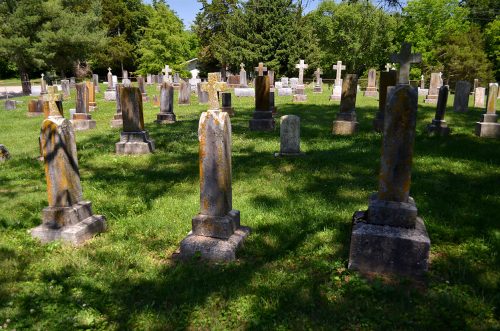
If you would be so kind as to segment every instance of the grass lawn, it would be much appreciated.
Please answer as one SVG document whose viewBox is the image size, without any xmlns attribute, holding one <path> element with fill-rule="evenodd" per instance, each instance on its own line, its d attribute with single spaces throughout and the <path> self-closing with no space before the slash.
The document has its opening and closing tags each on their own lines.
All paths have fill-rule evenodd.
<svg viewBox="0 0 500 331">
<path fill-rule="evenodd" d="M 307 104 L 291 104 L 291 97 L 276 97 L 279 114 L 295 114 L 301 116 L 303 157 L 292 159 L 274 158 L 273 153 L 279 150 L 279 129 L 270 133 L 249 132 L 248 126 L 254 99 L 232 99 L 237 114 L 233 119 L 233 207 L 241 211 L 241 223 L 254 229 L 236 263 L 222 265 L 195 263 L 174 264 L 170 258 L 190 229 L 191 219 L 199 210 L 198 148 L 197 129 L 199 116 L 208 106 L 198 104 L 194 95 L 191 106 L 174 106 L 179 123 L 162 127 L 153 123 L 159 110 L 146 102 L 144 109 L 146 126 L 158 149 L 153 155 L 132 157 L 114 155 L 114 145 L 119 139 L 119 130 L 109 128 L 116 104 L 102 100 L 105 86 L 98 95 L 98 110 L 91 115 L 98 121 L 96 130 L 76 133 L 84 198 L 93 202 L 94 213 L 107 216 L 109 230 L 76 249 L 56 243 L 41 245 L 30 237 L 28 230 L 40 224 L 42 210 L 47 204 L 46 182 L 42 163 L 37 162 L 40 118 L 26 118 L 27 99 L 13 112 L 0 111 L 0 141 L 11 151 L 12 159 L 0 165 L 0 324 L 4 329 L 59 330 L 93 329 L 106 330 L 237 329 L 296 330 L 491 330 L 500 328 L 500 225 L 500 140 L 479 139 L 472 133 L 482 111 L 473 108 L 467 114 L 455 114 L 449 107 L 446 119 L 454 131 L 450 138 L 428 137 L 424 130 L 434 115 L 435 107 L 421 104 L 419 108 L 413 172 L 412 195 L 426 224 L 432 242 L 430 271 L 424 284 L 416 284 L 406 279 L 364 278 L 346 269 L 349 248 L 351 216 L 356 210 L 367 209 L 369 193 L 376 191 L 380 157 L 381 135 L 373 132 L 371 123 L 378 106 L 378 100 L 358 95 L 357 104 L 360 132 L 352 137 L 331 136 L 331 126 L 339 107 L 337 102 L 328 102 L 329 90 L 318 96 L 311 93 Z M 75 106 L 73 100 L 64 103 L 65 115 Z M 149 96 L 156 92 L 154 87 L 149 87 Z"/>
</svg>

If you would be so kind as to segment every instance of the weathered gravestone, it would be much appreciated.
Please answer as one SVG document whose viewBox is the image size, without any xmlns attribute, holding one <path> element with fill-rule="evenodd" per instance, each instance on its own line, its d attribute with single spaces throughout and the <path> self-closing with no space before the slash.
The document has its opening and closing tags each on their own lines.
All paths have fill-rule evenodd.
<svg viewBox="0 0 500 331">
<path fill-rule="evenodd" d="M 285 88 L 289 88 L 289 78 L 287 77 L 282 77 L 281 79 L 282 87 Z"/>
<path fill-rule="evenodd" d="M 120 91 L 123 86 L 122 84 L 116 84 L 114 88 L 115 97 L 114 98 L 116 101 L 116 111 L 112 120 L 111 121 L 111 127 L 116 128 L 121 128 L 123 125 L 123 118 L 121 108 L 120 95 Z"/>
<path fill-rule="evenodd" d="M 138 76 L 137 79 L 137 81 L 139 89 L 141 92 L 143 102 L 148 102 L 149 100 L 149 98 L 147 94 L 146 89 L 144 77 L 140 76 Z"/>
<path fill-rule="evenodd" d="M 432 123 L 427 126 L 427 130 L 430 135 L 435 135 L 446 136 L 450 134 L 451 130 L 447 125 L 446 121 L 444 120 L 446 109 L 449 91 L 449 87 L 446 85 L 440 88 L 439 93 L 436 110 L 435 117 L 432 121 Z"/>
<path fill-rule="evenodd" d="M 161 124 L 170 124 L 176 122 L 176 116 L 174 113 L 174 101 L 173 103 L 174 95 L 174 89 L 171 83 L 162 83 L 160 91 L 160 111 L 158 115 L 157 113 L 157 118 L 156 123 Z"/>
<path fill-rule="evenodd" d="M 276 157 L 297 156 L 304 155 L 300 150 L 300 117 L 293 115 L 286 115 L 281 117 L 280 122 L 280 152 L 275 154 Z"/>
<path fill-rule="evenodd" d="M 6 101 L 5 99 L 4 106 L 5 110 L 9 111 L 14 110 L 15 110 L 17 106 L 17 102 L 15 100 L 11 100 L 7 99 Z"/>
<path fill-rule="evenodd" d="M 183 79 L 182 80 L 181 78 L 180 83 L 178 102 L 179 105 L 190 105 L 190 101 L 191 89 L 189 83 L 187 82 Z"/>
<path fill-rule="evenodd" d="M 28 117 L 32 117 L 44 115 L 43 106 L 43 100 L 39 100 L 37 99 L 35 100 L 29 100 L 28 105 L 28 111 L 27 115 Z"/>
<path fill-rule="evenodd" d="M 107 88 L 104 94 L 104 99 L 107 101 L 116 101 L 116 97 L 115 84 L 111 70 L 111 68 L 108 68 L 107 81 L 108 83 Z"/>
<path fill-rule="evenodd" d="M 373 68 L 369 70 L 368 77 L 368 85 L 366 91 L 364 92 L 364 96 L 371 97 L 377 97 L 378 95 L 378 93 L 376 85 L 376 78 L 377 74 L 376 69 L 373 69 Z"/>
<path fill-rule="evenodd" d="M 98 76 L 97 74 L 93 74 L 92 77 L 92 81 L 94 85 L 95 94 L 96 93 L 100 93 L 100 89 Z"/>
<path fill-rule="evenodd" d="M 61 87 L 63 94 L 64 99 L 66 100 L 70 98 L 70 84 L 69 80 L 61 80 Z"/>
<path fill-rule="evenodd" d="M 466 81 L 458 81 L 456 84 L 455 88 L 454 105 L 454 111 L 457 112 L 467 112 L 468 110 L 468 106 L 471 87 L 470 83 Z"/>
<path fill-rule="evenodd" d="M 232 208 L 232 189 L 231 150 L 231 126 L 229 114 L 216 110 L 209 110 L 201 115 L 198 133 L 199 140 L 200 192 L 200 212 L 192 220 L 192 232 L 180 243 L 180 250 L 176 257 L 183 260 L 198 256 L 205 260 L 216 261 L 233 261 L 236 257 L 236 251 L 242 246 L 244 239 L 250 234 L 250 228 L 240 226 L 240 212 Z M 209 73 L 209 83 L 215 88 L 214 83 L 217 83 L 217 77 L 211 78 Z"/>
<path fill-rule="evenodd" d="M 293 96 L 293 89 L 291 88 L 278 88 L 278 96 Z"/>
<path fill-rule="evenodd" d="M 275 72 L 272 70 L 268 70 L 268 75 L 270 84 L 270 88 L 273 89 L 274 89 L 275 77 Z"/>
<path fill-rule="evenodd" d="M 293 90 L 294 92 L 294 94 L 296 89 L 299 84 L 299 79 L 297 78 L 291 78 L 289 79 L 290 83 L 290 86 Z"/>
<path fill-rule="evenodd" d="M 91 115 L 89 113 L 89 90 L 93 88 L 93 84 L 79 83 L 76 86 L 76 110 L 73 114 L 71 122 L 72 122 L 73 126 L 76 131 L 82 131 L 96 128 L 96 121 L 92 119 Z"/>
<path fill-rule="evenodd" d="M 42 72 L 41 77 L 41 90 L 40 94 L 43 95 L 48 93 L 47 90 L 47 86 L 46 82 L 44 78 L 45 75 Z"/>
<path fill-rule="evenodd" d="M 208 94 L 207 92 L 202 90 L 202 88 L 201 88 L 203 83 L 198 83 L 197 86 L 197 90 L 198 100 L 199 104 L 207 104 L 208 102 Z"/>
<path fill-rule="evenodd" d="M 171 84 L 171 78 L 170 74 L 172 71 L 172 69 L 168 66 L 170 65 L 165 65 L 165 67 L 166 68 L 162 69 L 162 73 L 164 73 L 163 78 L 163 82 L 170 82 Z"/>
<path fill-rule="evenodd" d="M 7 148 L 2 144 L 0 144 L 0 162 L 4 162 L 8 160 L 11 157 L 9 152 Z"/>
<path fill-rule="evenodd" d="M 497 123 L 498 117 L 496 113 L 496 100 L 498 96 L 499 91 L 497 83 L 490 83 L 489 88 L 486 113 L 481 116 L 481 121 L 476 123 L 476 127 L 475 134 L 480 137 L 487 138 L 500 138 L 500 123 Z"/>
<path fill-rule="evenodd" d="M 149 138 L 149 134 L 144 128 L 142 95 L 138 87 L 122 87 L 120 90 L 120 99 L 123 122 L 123 132 L 121 132 L 120 141 L 116 145 L 116 154 L 148 154 L 154 152 L 154 141 Z"/>
<path fill-rule="evenodd" d="M 88 99 L 88 111 L 90 112 L 99 110 L 98 109 L 96 102 L 95 92 L 94 83 L 89 81 L 86 81 L 85 83 L 87 87 Z"/>
<path fill-rule="evenodd" d="M 346 69 L 346 65 L 342 65 L 342 61 L 337 61 L 337 65 L 333 65 L 333 69 L 336 70 L 336 77 L 333 89 L 332 94 L 330 97 L 330 100 L 341 100 L 342 92 L 342 84 L 343 86 L 341 71 Z"/>
<path fill-rule="evenodd" d="M 232 98 L 231 92 L 223 92 L 221 93 L 222 105 L 222 112 L 224 112 L 228 113 L 231 117 L 235 115 L 234 109 L 232 106 Z"/>
<path fill-rule="evenodd" d="M 424 102 L 427 103 L 437 103 L 438 93 L 439 89 L 442 85 L 441 73 L 431 73 L 431 78 L 429 92 Z"/>
<path fill-rule="evenodd" d="M 275 105 L 275 93 L 274 89 L 271 89 L 269 95 L 269 109 L 272 113 L 274 117 L 277 113 L 277 108 Z"/>
<path fill-rule="evenodd" d="M 486 96 L 485 98 L 486 92 L 486 88 L 481 87 L 477 87 L 475 90 L 474 97 L 474 107 L 477 108 L 484 108 L 485 106 L 485 102 Z"/>
<path fill-rule="evenodd" d="M 397 71 L 393 70 L 389 70 L 391 71 L 380 72 L 379 91 L 379 106 L 378 111 L 375 116 L 373 123 L 374 130 L 377 132 L 383 132 L 384 125 L 385 111 L 387 106 L 388 94 L 388 88 L 396 85 L 398 80 L 397 75 Z"/>
<path fill-rule="evenodd" d="M 39 100 L 41 105 L 37 106 L 43 110 L 44 116 L 46 118 L 50 117 L 48 116 L 64 117 L 63 106 L 63 96 L 57 93 L 57 89 L 53 86 L 49 86 L 47 90 L 48 90 L 48 94 L 43 96 L 41 100 Z"/>
<path fill-rule="evenodd" d="M 123 79 L 127 79 L 129 78 L 128 75 L 128 71 L 124 70 L 122 70 L 122 85 L 123 83 Z"/>
<path fill-rule="evenodd" d="M 343 82 L 341 102 L 340 105 L 340 111 L 337 115 L 336 119 L 333 123 L 332 133 L 336 135 L 351 135 L 355 133 L 359 124 L 356 117 L 356 108 L 355 110 L 357 91 L 357 75 L 352 74 L 348 74 Z"/>
<path fill-rule="evenodd" d="M 303 80 L 304 73 L 304 69 L 308 69 L 308 64 L 305 64 L 304 60 L 300 60 L 299 64 L 296 64 L 296 68 L 299 69 L 299 74 L 298 83 L 294 86 L 295 92 L 294 96 L 293 97 L 293 102 L 306 102 L 307 100 L 307 96 L 305 93 L 305 86 Z"/>
<path fill-rule="evenodd" d="M 227 88 L 227 83 L 218 81 L 220 77 L 219 73 L 208 73 L 208 83 L 203 83 L 201 87 L 202 91 L 208 92 L 208 102 L 210 110 L 219 110 L 219 105 L 218 92 L 224 92 Z"/>
<path fill-rule="evenodd" d="M 272 116 L 272 112 L 269 107 L 270 97 L 270 92 L 269 77 L 263 74 L 268 69 L 262 64 L 264 63 L 259 63 L 259 66 L 255 68 L 258 74 L 255 80 L 255 110 L 253 113 L 253 118 L 250 120 L 249 125 L 250 130 L 255 131 L 270 131 L 274 130 L 275 126 L 275 122 Z"/>
<path fill-rule="evenodd" d="M 229 88 L 233 88 L 241 86 L 240 85 L 240 79 L 239 75 L 229 75 L 227 79 L 227 83 Z"/>
<path fill-rule="evenodd" d="M 78 245 L 89 239 L 94 235 L 104 231 L 106 227 L 106 220 L 104 216 L 98 215 L 93 215 L 90 201 L 83 201 L 78 164 L 77 153 L 74 132 L 70 121 L 59 116 L 50 116 L 42 122 L 40 138 L 43 155 L 47 185 L 48 201 L 49 206 L 43 210 L 42 224 L 31 230 L 31 235 L 44 243 L 60 239 L 71 244 Z M 50 100 L 50 108 L 57 108 L 54 102 Z"/>
<path fill-rule="evenodd" d="M 413 276 L 420 276 L 427 271 L 430 247 L 430 241 L 423 220 L 419 217 L 415 202 L 410 196 L 411 172 L 416 126 L 418 102 L 418 94 L 417 89 L 410 86 L 408 81 L 410 64 L 419 58 L 419 54 L 411 55 L 411 45 L 405 44 L 399 58 L 401 66 L 398 84 L 391 95 L 385 116 L 384 133 L 382 146 L 378 193 L 371 195 L 368 211 L 354 213 L 353 220 L 349 261 L 349 268 L 363 272 L 392 273 Z"/>
<path fill-rule="evenodd" d="M 321 68 L 317 68 L 317 69 L 314 74 L 315 74 L 315 83 L 313 91 L 313 93 L 323 93 L 322 82 L 321 74 L 323 74 Z"/>
<path fill-rule="evenodd" d="M 247 74 L 244 68 L 245 66 L 245 64 L 241 63 L 240 66 L 240 73 L 239 77 L 240 79 L 239 85 L 240 83 L 240 87 L 244 88 L 248 87 L 247 78 Z"/>
</svg>

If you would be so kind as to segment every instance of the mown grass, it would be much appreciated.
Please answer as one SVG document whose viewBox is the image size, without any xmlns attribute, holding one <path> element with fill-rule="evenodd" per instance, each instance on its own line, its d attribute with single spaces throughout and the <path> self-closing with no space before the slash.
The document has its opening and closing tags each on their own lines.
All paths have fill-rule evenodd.
<svg viewBox="0 0 500 331">
<path fill-rule="evenodd" d="M 175 264 L 169 258 L 190 229 L 191 217 L 198 213 L 199 199 L 197 123 L 200 113 L 207 108 L 192 98 L 193 106 L 175 106 L 179 122 L 168 127 L 153 124 L 158 109 L 147 103 L 144 110 L 146 126 L 157 146 L 156 154 L 136 157 L 115 156 L 114 145 L 119 139 L 119 129 L 110 129 L 109 122 L 115 111 L 114 103 L 103 101 L 103 93 L 98 94 L 97 130 L 77 133 L 78 156 L 85 198 L 93 202 L 94 212 L 107 216 L 109 229 L 82 247 L 74 248 L 55 243 L 42 245 L 31 238 L 27 230 L 41 223 L 41 211 L 47 203 L 43 165 L 37 161 L 40 118 L 26 118 L 27 100 L 13 112 L 1 111 L 0 142 L 9 148 L 13 158 L 0 166 L 0 325 L 6 329 L 61 330 L 91 329 L 96 330 L 246 329 L 403 330 L 490 330 L 499 328 L 500 231 L 498 221 L 500 206 L 500 141 L 479 139 L 473 135 L 474 124 L 482 111 L 475 109 L 466 114 L 455 114 L 449 107 L 446 119 L 455 132 L 448 138 L 428 137 L 424 129 L 433 116 L 435 107 L 421 104 L 419 108 L 412 191 L 432 241 L 430 272 L 423 285 L 404 279 L 389 279 L 378 277 L 368 280 L 347 269 L 351 215 L 357 210 L 366 209 L 369 194 L 377 189 L 381 136 L 370 129 L 378 103 L 376 99 L 358 97 L 359 133 L 351 137 L 331 136 L 331 125 L 339 105 L 328 101 L 329 90 L 320 95 L 309 94 L 308 104 L 292 104 L 289 97 L 277 97 L 278 113 L 300 115 L 302 123 L 302 148 L 307 156 L 293 159 L 274 158 L 272 153 L 279 150 L 279 130 L 269 133 L 249 132 L 253 100 L 232 98 L 237 115 L 233 119 L 233 206 L 241 212 L 242 223 L 254 229 L 236 263 L 209 265 L 199 262 Z M 65 102 L 65 113 L 74 106 L 74 101 Z M 150 96 L 157 91 L 150 86 Z"/>
</svg>

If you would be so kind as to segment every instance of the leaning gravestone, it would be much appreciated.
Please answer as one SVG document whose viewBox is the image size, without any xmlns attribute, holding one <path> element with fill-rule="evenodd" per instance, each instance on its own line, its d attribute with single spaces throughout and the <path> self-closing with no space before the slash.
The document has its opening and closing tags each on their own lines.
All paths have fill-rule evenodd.
<svg viewBox="0 0 500 331">
<path fill-rule="evenodd" d="M 231 92 L 223 92 L 221 93 L 222 105 L 222 112 L 224 112 L 228 113 L 231 117 L 235 115 L 234 109 L 232 106 L 232 98 Z"/>
<path fill-rule="evenodd" d="M 373 123 L 374 130 L 379 133 L 383 132 L 384 125 L 385 111 L 387 105 L 388 95 L 388 87 L 394 87 L 397 83 L 398 79 L 397 75 L 397 71 L 393 70 L 388 71 L 384 71 L 380 73 L 379 90 L 379 106 L 378 111 L 375 116 Z"/>
<path fill-rule="evenodd" d="M 190 101 L 191 89 L 189 83 L 184 80 L 185 79 L 180 79 L 180 84 L 178 102 L 179 105 L 190 105 Z"/>
<path fill-rule="evenodd" d="M 123 132 L 121 132 L 120 141 L 116 145 L 116 154 L 148 154 L 154 152 L 154 141 L 149 138 L 149 134 L 144 128 L 142 94 L 138 88 L 134 87 L 122 87 L 120 90 L 120 99 L 123 122 Z"/>
<path fill-rule="evenodd" d="M 458 81 L 456 84 L 455 90 L 454 107 L 454 111 L 457 112 L 467 112 L 468 110 L 468 106 L 471 87 L 470 83 L 466 81 Z"/>
<path fill-rule="evenodd" d="M 96 121 L 92 119 L 91 115 L 89 113 L 89 86 L 85 83 L 80 83 L 75 85 L 76 87 L 76 110 L 73 114 L 71 122 L 72 122 L 73 126 L 76 131 L 82 131 L 96 128 Z M 92 83 L 90 86 L 93 89 Z"/>
<path fill-rule="evenodd" d="M 272 116 L 272 112 L 269 108 L 270 98 L 270 92 L 269 77 L 264 75 L 264 72 L 268 69 L 262 64 L 264 63 L 259 63 L 259 65 L 256 69 L 258 75 L 255 80 L 255 110 L 253 113 L 253 118 L 250 120 L 249 125 L 250 130 L 255 131 L 270 131 L 274 130 L 275 126 L 275 122 Z"/>
<path fill-rule="evenodd" d="M 434 103 L 434 105 L 437 101 L 439 88 L 442 86 L 441 73 L 433 73 L 431 74 L 431 78 L 429 92 L 424 102 L 427 103 Z"/>
<path fill-rule="evenodd" d="M 482 87 L 478 87 L 475 89 L 474 98 L 474 107 L 477 108 L 484 108 L 485 106 L 485 102 L 486 96 L 485 98 L 486 93 L 486 89 Z"/>
<path fill-rule="evenodd" d="M 444 119 L 447 103 L 449 91 L 449 87 L 446 85 L 440 88 L 439 93 L 436 110 L 435 117 L 432 121 L 432 123 L 427 126 L 427 130 L 430 135 L 435 135 L 446 136 L 450 134 L 451 130 L 447 125 L 446 121 Z"/>
<path fill-rule="evenodd" d="M 356 111 L 357 81 L 357 75 L 352 74 L 348 74 L 343 82 L 342 90 L 342 94 L 340 106 L 340 111 L 337 115 L 336 119 L 333 123 L 332 133 L 336 135 L 351 135 L 355 133 L 359 124 L 357 121 Z"/>
<path fill-rule="evenodd" d="M 0 162 L 4 162 L 8 160 L 11 157 L 9 152 L 7 148 L 2 144 L 0 144 Z"/>
<path fill-rule="evenodd" d="M 106 227 L 106 220 L 104 216 L 98 215 L 93 215 L 90 201 L 83 201 L 78 164 L 77 153 L 74 132 L 70 121 L 59 116 L 49 116 L 42 124 L 40 138 L 45 170 L 49 206 L 43 210 L 42 224 L 31 230 L 31 235 L 44 243 L 60 239 L 74 245 L 78 245 L 89 239 L 96 234 L 104 231 Z M 52 109 L 57 107 L 52 99 L 50 106 Z"/>
<path fill-rule="evenodd" d="M 123 118 L 121 109 L 120 94 L 120 89 L 121 89 L 123 85 L 121 84 L 116 84 L 114 88 L 116 90 L 112 91 L 115 93 L 116 107 L 116 111 L 113 118 L 111 122 L 111 127 L 116 128 L 121 128 L 123 125 Z"/>
<path fill-rule="evenodd" d="M 499 89 L 497 83 L 489 83 L 489 89 L 486 113 L 481 116 L 481 121 L 476 123 L 476 127 L 475 134 L 480 137 L 485 138 L 500 138 L 500 123 L 497 123 L 498 117 L 496 113 L 496 100 L 498 97 Z"/>
<path fill-rule="evenodd" d="M 376 69 L 373 69 L 373 68 L 369 70 L 368 77 L 368 85 L 366 91 L 364 92 L 364 96 L 371 97 L 377 97 L 378 95 L 376 84 L 376 75 L 377 77 Z"/>
<path fill-rule="evenodd" d="M 418 90 L 409 85 L 409 74 L 410 64 L 419 61 L 420 54 L 411 54 L 411 44 L 403 44 L 403 48 L 397 60 L 401 65 L 398 84 L 390 97 L 385 119 L 378 193 L 373 194 L 370 198 L 368 211 L 354 213 L 353 220 L 348 268 L 363 272 L 392 273 L 410 276 L 420 276 L 427 271 L 430 247 L 430 241 L 423 220 L 419 217 L 415 202 L 410 196 L 411 172 L 416 126 L 418 102 Z"/>
<path fill-rule="evenodd" d="M 293 115 L 286 115 L 281 117 L 280 122 L 280 152 L 275 154 L 276 157 L 297 156 L 303 155 L 300 150 L 300 117 Z"/>
<path fill-rule="evenodd" d="M 200 212 L 192 220 L 192 232 L 180 243 L 180 250 L 176 257 L 183 260 L 190 259 L 196 256 L 208 261 L 232 261 L 236 259 L 236 252 L 242 245 L 245 239 L 250 234 L 250 228 L 240 226 L 240 212 L 232 208 L 231 131 L 230 115 L 217 109 L 211 109 L 201 115 L 198 132 L 199 142 L 200 190 Z M 215 96 L 210 91 L 214 91 L 217 85 L 217 76 L 212 77 L 209 73 L 210 100 Z M 218 103 L 213 102 L 211 105 L 218 107 Z"/>
<path fill-rule="evenodd" d="M 115 81 L 114 81 L 113 77 L 114 77 L 111 72 L 111 68 L 108 68 L 107 80 L 108 84 L 107 88 L 104 95 L 104 99 L 107 101 L 116 101 Z"/>
<path fill-rule="evenodd" d="M 162 83 L 160 90 L 160 111 L 158 115 L 157 113 L 157 118 L 156 123 L 161 124 L 170 124 L 176 122 L 176 116 L 174 113 L 174 105 L 173 101 L 174 97 L 174 89 L 171 83 Z"/>
</svg>

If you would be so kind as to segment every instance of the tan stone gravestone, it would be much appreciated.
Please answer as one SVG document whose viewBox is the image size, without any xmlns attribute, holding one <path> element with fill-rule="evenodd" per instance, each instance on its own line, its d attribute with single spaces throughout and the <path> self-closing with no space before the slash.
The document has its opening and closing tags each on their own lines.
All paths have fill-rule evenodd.
<svg viewBox="0 0 500 331">
<path fill-rule="evenodd" d="M 356 105 L 357 87 L 357 75 L 352 74 L 348 74 L 343 82 L 341 103 L 340 106 L 340 111 L 337 115 L 336 119 L 333 123 L 332 133 L 336 135 L 351 135 L 355 133 L 359 124 L 357 121 L 355 105 Z"/>
<path fill-rule="evenodd" d="M 180 259 L 188 259 L 198 256 L 205 260 L 218 261 L 231 261 L 236 259 L 236 251 L 242 246 L 244 239 L 250 234 L 250 229 L 240 225 L 240 212 L 232 207 L 232 196 L 231 143 L 231 126 L 229 114 L 216 110 L 209 110 L 200 116 L 198 135 L 199 139 L 200 193 L 200 212 L 192 220 L 192 232 L 180 243 L 180 252 L 174 256 Z M 209 85 L 211 79 L 209 74 Z"/>
<path fill-rule="evenodd" d="M 172 83 L 170 73 L 172 73 L 172 69 L 168 66 L 170 65 L 165 65 L 165 67 L 166 68 L 162 69 L 162 73 L 164 73 L 163 80 L 163 82 L 167 82 Z"/>
<path fill-rule="evenodd" d="M 454 105 L 454 111 L 457 112 L 467 112 L 468 110 L 469 99 L 471 87 L 470 83 L 466 81 L 458 81 L 456 84 L 455 90 Z"/>
<path fill-rule="evenodd" d="M 389 70 L 391 71 L 380 72 L 379 91 L 379 106 L 377 114 L 376 112 L 375 118 L 373 122 L 373 126 L 375 131 L 381 133 L 383 132 L 384 125 L 385 111 L 387 105 L 388 95 L 388 91 L 389 87 L 394 87 L 397 83 L 398 80 L 397 75 L 397 71 L 393 70 Z"/>
<path fill-rule="evenodd" d="M 477 87 L 475 90 L 474 97 L 474 107 L 477 108 L 484 108 L 485 106 L 486 92 L 486 88 L 481 87 Z"/>
<path fill-rule="evenodd" d="M 373 69 L 373 68 L 369 70 L 368 77 L 368 85 L 366 91 L 364 92 L 364 96 L 371 97 L 377 97 L 378 95 L 378 93 L 376 85 L 376 78 L 377 74 L 376 69 Z"/>
<path fill-rule="evenodd" d="M 89 111 L 89 91 L 93 90 L 93 83 L 88 84 L 84 83 L 79 83 L 75 85 L 76 89 L 76 109 L 72 116 L 71 122 L 73 126 L 76 131 L 83 131 L 92 129 L 96 128 L 96 121 L 92 120 L 92 116 L 88 113 Z"/>
<path fill-rule="evenodd" d="M 252 119 L 250 120 L 249 125 L 250 130 L 255 131 L 273 131 L 275 127 L 275 122 L 272 116 L 272 111 L 270 108 L 270 86 L 269 77 L 263 74 L 268 70 L 263 63 L 259 63 L 259 66 L 255 68 L 258 75 L 255 80 L 255 108 Z"/>
<path fill-rule="evenodd" d="M 497 123 L 498 117 L 496 113 L 496 101 L 498 97 L 499 89 L 497 83 L 490 83 L 489 88 L 487 106 L 486 113 L 481 116 L 481 121 L 476 123 L 476 127 L 475 134 L 480 137 L 485 138 L 500 138 L 500 123 Z"/>
<path fill-rule="evenodd" d="M 219 105 L 218 92 L 224 92 L 227 88 L 227 84 L 224 82 L 220 82 L 219 79 L 220 76 L 219 73 L 208 73 L 208 82 L 201 85 L 201 90 L 208 93 L 208 102 L 210 110 L 219 110 Z"/>
<path fill-rule="evenodd" d="M 300 117 L 293 115 L 286 115 L 281 117 L 280 122 L 280 153 L 275 153 L 275 157 L 301 156 L 303 155 L 300 149 Z"/>
<path fill-rule="evenodd" d="M 71 244 L 78 245 L 89 239 L 94 235 L 105 230 L 106 226 L 106 218 L 100 215 L 93 215 L 90 201 L 83 200 L 79 172 L 76 146 L 73 128 L 70 122 L 62 117 L 51 116 L 42 123 L 40 138 L 44 162 L 49 206 L 43 210 L 42 224 L 31 230 L 31 235 L 44 243 L 60 239 Z M 58 108 L 55 104 L 51 102 L 50 108 Z"/>
<path fill-rule="evenodd" d="M 244 88 L 248 87 L 247 78 L 247 74 L 244 68 L 245 66 L 245 64 L 241 63 L 240 66 L 240 73 L 239 78 L 240 76 L 240 83 L 239 81 L 240 87 Z"/>
<path fill-rule="evenodd" d="M 406 48 L 406 55 L 399 59 L 402 63 L 401 67 L 399 84 L 395 87 L 390 97 L 385 119 L 378 193 L 373 194 L 370 198 L 368 211 L 356 212 L 353 217 L 352 231 L 348 267 L 362 272 L 391 273 L 417 277 L 427 272 L 430 247 L 430 241 L 423 220 L 419 217 L 415 202 L 410 196 L 411 178 L 411 173 L 416 126 L 418 102 L 418 93 L 416 89 L 407 84 L 402 83 L 409 73 L 409 65 L 416 56 L 411 55 Z"/>
<path fill-rule="evenodd" d="M 161 124 L 171 124 L 176 122 L 176 116 L 174 113 L 174 105 L 173 101 L 174 97 L 174 89 L 172 84 L 168 83 L 162 83 L 160 91 L 160 111 L 158 115 L 157 113 L 157 118 L 156 123 Z"/>
<path fill-rule="evenodd" d="M 27 116 L 30 117 L 40 116 L 44 115 L 43 108 L 43 100 L 33 99 L 34 100 L 29 100 L 28 105 L 28 109 Z"/>
<path fill-rule="evenodd" d="M 427 130 L 430 135 L 435 135 L 446 136 L 450 134 L 451 130 L 448 126 L 445 120 L 444 120 L 448 97 L 449 91 L 449 87 L 446 85 L 440 88 L 439 93 L 436 110 L 435 117 L 432 121 L 432 123 L 427 126 Z"/>
<path fill-rule="evenodd" d="M 96 93 L 100 93 L 100 89 L 98 76 L 97 74 L 93 74 L 92 76 L 92 80 L 94 87 L 95 94 Z"/>
<path fill-rule="evenodd" d="M 141 92 L 142 96 L 143 103 L 144 102 L 148 102 L 149 100 L 149 98 L 146 91 L 146 87 L 144 77 L 140 76 L 138 76 L 137 79 L 138 86 Z"/>
<path fill-rule="evenodd" d="M 48 93 L 47 90 L 47 86 L 46 82 L 44 78 L 45 75 L 42 72 L 41 77 L 41 90 L 40 94 L 43 95 Z"/>
<path fill-rule="evenodd" d="M 120 98 L 120 105 L 122 113 L 123 125 L 123 130 L 120 136 L 120 141 L 116 145 L 116 154 L 126 154 L 130 155 L 137 154 L 148 154 L 154 152 L 154 141 L 150 139 L 148 132 L 144 128 L 142 94 L 138 88 L 134 87 L 122 87 L 119 92 Z"/>
<path fill-rule="evenodd" d="M 70 81 L 68 80 L 61 80 L 61 86 L 63 94 L 64 99 L 67 100 L 70 98 Z"/>
<path fill-rule="evenodd" d="M 90 81 L 86 81 L 85 83 L 87 87 L 88 101 L 88 111 L 90 112 L 97 111 L 98 109 L 96 102 L 96 98 L 95 93 L 94 83 Z"/>
<path fill-rule="evenodd" d="M 437 102 L 439 88 L 442 86 L 441 73 L 431 73 L 431 78 L 429 92 L 424 102 L 427 103 L 436 104 Z"/>
</svg>

